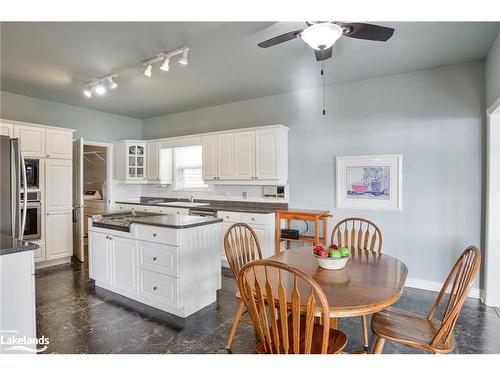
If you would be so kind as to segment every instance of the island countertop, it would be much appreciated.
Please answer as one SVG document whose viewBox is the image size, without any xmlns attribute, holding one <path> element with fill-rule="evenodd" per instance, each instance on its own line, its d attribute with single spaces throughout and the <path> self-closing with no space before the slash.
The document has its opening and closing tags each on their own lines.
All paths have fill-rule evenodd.
<svg viewBox="0 0 500 375">
<path fill-rule="evenodd" d="M 26 241 L 20 240 L 4 234 L 0 234 L 0 256 L 27 251 L 33 251 L 38 249 L 39 245 Z"/>
<path fill-rule="evenodd" d="M 188 228 L 212 224 L 222 222 L 223 220 L 219 218 L 204 217 L 181 215 L 154 215 L 156 216 L 151 216 L 135 218 L 130 219 L 131 224 L 138 224 L 156 226 L 180 229 Z"/>
</svg>

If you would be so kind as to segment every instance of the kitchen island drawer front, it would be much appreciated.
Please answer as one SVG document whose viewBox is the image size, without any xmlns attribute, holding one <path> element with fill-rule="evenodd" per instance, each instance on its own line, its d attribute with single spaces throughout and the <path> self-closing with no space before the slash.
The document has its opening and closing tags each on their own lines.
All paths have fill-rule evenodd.
<svg viewBox="0 0 500 375">
<path fill-rule="evenodd" d="M 222 218 L 224 222 L 234 223 L 238 223 L 241 222 L 242 218 L 242 213 L 240 212 L 219 211 L 218 211 L 218 218 Z"/>
<path fill-rule="evenodd" d="M 241 222 L 246 223 L 250 225 L 255 224 L 267 225 L 268 221 L 267 215 L 265 214 L 247 213 L 243 212 L 245 213 L 241 213 L 242 218 Z"/>
<path fill-rule="evenodd" d="M 155 226 L 142 225 L 138 225 L 138 237 L 140 241 L 148 241 L 156 243 L 160 243 L 174 246 L 178 246 L 178 230 L 171 228 L 167 228 Z"/>
<path fill-rule="evenodd" d="M 139 241 L 139 251 L 140 267 L 151 271 L 174 277 L 179 277 L 178 256 L 178 247 L 171 246 L 162 244 L 158 244 L 144 241 Z"/>
<path fill-rule="evenodd" d="M 145 270 L 140 270 L 140 293 L 142 298 L 151 300 L 158 303 L 174 307 L 179 308 L 179 280 L 169 276 L 163 275 Z"/>
</svg>

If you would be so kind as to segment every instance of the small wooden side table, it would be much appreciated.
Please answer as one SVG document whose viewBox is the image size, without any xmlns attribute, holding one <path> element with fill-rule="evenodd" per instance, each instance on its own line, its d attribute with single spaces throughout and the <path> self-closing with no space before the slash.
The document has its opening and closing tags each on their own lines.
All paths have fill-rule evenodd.
<svg viewBox="0 0 500 375">
<path fill-rule="evenodd" d="M 286 249 L 289 249 L 292 241 L 301 242 L 312 242 L 315 246 L 319 244 L 326 245 L 327 243 L 328 229 L 328 219 L 332 216 L 328 210 L 311 210 L 289 209 L 276 211 L 275 240 L 275 254 L 279 254 L 281 246 L 280 245 L 282 240 L 286 240 Z M 304 221 L 309 221 L 314 223 L 314 236 L 301 236 L 297 239 L 281 238 L 281 220 L 287 220 L 287 228 L 290 229 L 293 220 Z M 320 228 L 321 222 L 323 225 L 323 237 L 320 237 Z"/>
</svg>

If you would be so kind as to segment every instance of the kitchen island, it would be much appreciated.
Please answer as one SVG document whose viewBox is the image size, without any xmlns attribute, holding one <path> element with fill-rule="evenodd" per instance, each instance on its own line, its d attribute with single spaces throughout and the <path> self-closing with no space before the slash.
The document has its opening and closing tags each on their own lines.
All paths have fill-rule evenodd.
<svg viewBox="0 0 500 375">
<path fill-rule="evenodd" d="M 97 286 L 184 318 L 216 301 L 216 291 L 221 288 L 221 262 L 219 252 L 221 219 L 198 217 L 183 215 L 164 215 L 131 211 L 92 216 L 89 220 L 89 274 Z"/>
</svg>

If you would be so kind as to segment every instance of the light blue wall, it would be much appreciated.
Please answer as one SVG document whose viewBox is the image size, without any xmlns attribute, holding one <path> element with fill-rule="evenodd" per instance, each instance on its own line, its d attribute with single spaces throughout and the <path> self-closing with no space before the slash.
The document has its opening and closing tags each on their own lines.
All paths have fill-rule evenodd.
<svg viewBox="0 0 500 375">
<path fill-rule="evenodd" d="M 290 206 L 304 208 L 326 208 L 334 212 L 331 224 L 346 216 L 359 215 L 374 220 L 381 228 L 384 235 L 384 252 L 396 256 L 408 265 L 410 278 L 442 282 L 460 253 L 469 244 L 481 245 L 482 189 L 483 115 L 485 107 L 484 63 L 477 62 L 327 87 L 327 116 L 321 116 L 321 90 L 307 90 L 239 102 L 154 118 L 143 121 L 143 138 L 148 139 L 236 128 L 280 123 L 289 126 L 289 172 Z M 403 152 L 403 212 L 341 210 L 335 208 L 335 156 Z"/>
<path fill-rule="evenodd" d="M 496 39 L 491 48 L 486 60 L 485 72 L 486 88 L 486 92 L 487 106 L 489 107 L 493 104 L 496 99 L 500 97 L 500 32 Z"/>
<path fill-rule="evenodd" d="M 70 128 L 77 130 L 75 137 L 84 137 L 85 140 L 93 141 L 108 142 L 120 139 L 136 139 L 141 137 L 141 130 L 142 122 L 139 120 L 113 114 L 39 99 L 1 91 L 0 94 L 0 118 Z"/>
</svg>

